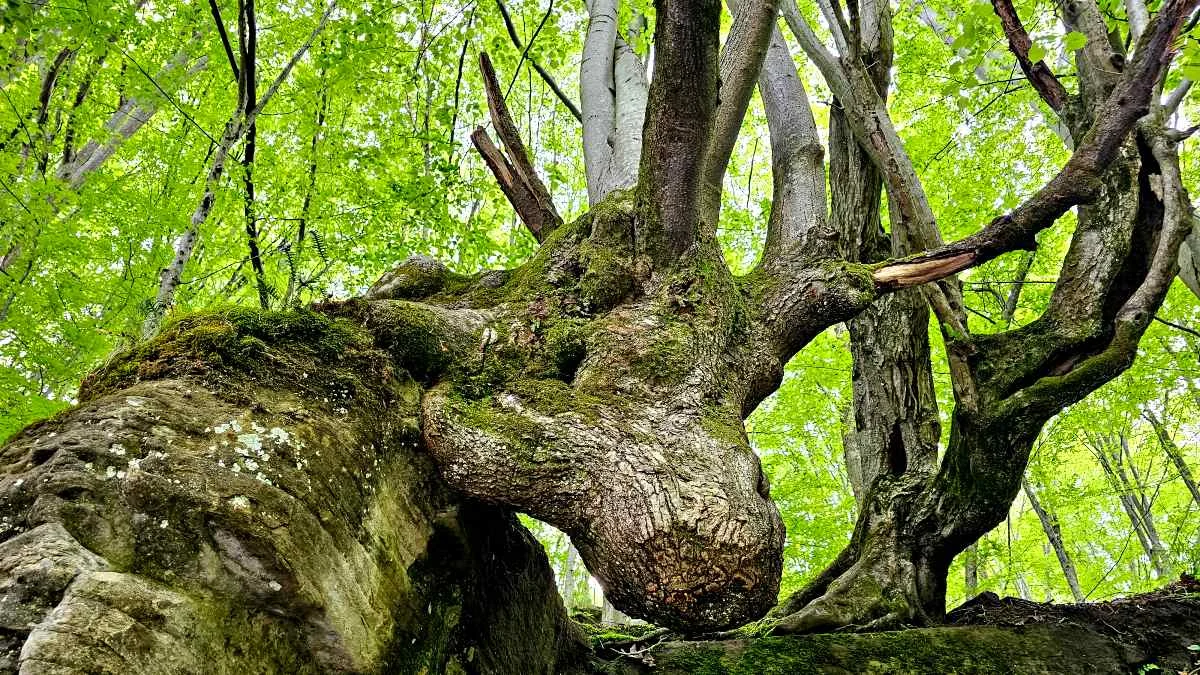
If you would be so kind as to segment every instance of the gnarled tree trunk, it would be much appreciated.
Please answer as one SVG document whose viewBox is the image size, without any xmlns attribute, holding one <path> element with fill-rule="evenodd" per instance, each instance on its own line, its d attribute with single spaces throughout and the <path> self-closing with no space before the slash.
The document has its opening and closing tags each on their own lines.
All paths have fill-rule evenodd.
<svg viewBox="0 0 1200 675">
<path fill-rule="evenodd" d="M 863 65 L 872 21 L 879 45 L 886 44 L 887 4 L 837 30 L 848 51 L 836 59 L 790 7 L 789 21 L 846 109 L 837 166 L 879 171 L 838 205 L 864 209 L 828 225 L 818 138 L 785 45 L 773 32 L 774 2 L 739 2 L 737 23 L 748 30 L 719 59 L 720 9 L 717 1 L 657 3 L 654 76 L 648 90 L 636 180 L 629 182 L 636 136 L 616 126 L 641 99 L 643 85 L 617 34 L 615 3 L 593 0 L 584 69 L 598 68 L 601 85 L 618 69 L 631 76 L 583 102 L 591 213 L 562 224 L 491 84 L 490 107 L 508 158 L 483 135 L 476 140 L 541 247 L 520 269 L 463 277 L 426 258 L 414 257 L 378 281 L 364 298 L 294 314 L 235 312 L 189 317 L 109 363 L 85 383 L 82 406 L 19 437 L 4 449 L 9 585 L 21 599 L 6 627 L 26 670 L 79 670 L 123 640 L 135 641 L 139 669 L 201 667 L 378 671 L 404 664 L 441 668 L 451 660 L 491 660 L 482 670 L 567 670 L 573 645 L 546 564 L 508 512 L 521 510 L 566 532 L 615 608 L 668 627 L 694 631 L 727 628 L 761 616 L 777 601 L 784 531 L 741 421 L 780 384 L 785 363 L 825 328 L 855 317 L 887 294 L 916 287 L 943 323 L 957 400 L 946 458 L 934 466 L 936 428 L 918 292 L 911 292 L 858 323 L 858 367 L 892 374 L 879 395 L 892 407 L 860 411 L 867 488 L 852 544 L 782 622 L 790 630 L 937 619 L 944 611 L 946 572 L 952 558 L 1003 518 L 1020 485 L 1030 446 L 1045 420 L 1128 367 L 1172 276 L 1189 215 L 1171 137 L 1158 110 L 1144 119 L 1180 26 L 1198 0 L 1167 0 L 1145 31 L 1124 72 L 1088 87 L 1066 116 L 1079 138 L 1074 156 L 1046 187 L 969 238 L 944 245 L 880 93 L 883 77 Z M 954 274 L 1023 246 L 1072 208 L 1086 204 L 1052 307 L 1038 322 L 1000 335 L 970 336 Z M 760 84 L 771 123 L 775 196 L 761 264 L 742 278 L 731 274 L 716 240 L 716 187 L 761 62 Z M 877 263 L 879 178 L 893 213 L 891 251 L 912 256 Z M 870 340 L 894 320 L 909 333 L 897 353 L 874 364 Z M 530 633 L 513 644 L 501 635 L 515 625 Z M 500 578 L 481 561 L 508 560 Z"/>
<path fill-rule="evenodd" d="M 401 366 L 396 351 L 386 353 L 358 324 L 306 311 L 282 314 L 236 311 L 187 317 L 132 352 L 118 357 L 86 381 L 79 406 L 22 432 L 4 448 L 0 498 L 4 541 L 0 546 L 3 672 L 327 672 L 441 671 L 453 662 L 486 672 L 557 672 L 572 668 L 583 647 L 565 618 L 544 552 L 508 511 L 468 501 L 447 487 L 422 449 L 420 422 L 421 385 L 413 379 L 427 354 Z"/>
</svg>

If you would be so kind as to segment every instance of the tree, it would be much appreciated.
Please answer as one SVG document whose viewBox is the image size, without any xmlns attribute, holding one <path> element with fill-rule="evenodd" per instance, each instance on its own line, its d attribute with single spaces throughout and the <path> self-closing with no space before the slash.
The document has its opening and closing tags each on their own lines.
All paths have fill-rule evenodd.
<svg viewBox="0 0 1200 675">
<path fill-rule="evenodd" d="M 286 636 L 272 659 L 310 649 L 326 669 L 367 669 L 389 658 L 403 614 L 426 597 L 386 578 L 384 562 L 441 547 L 438 507 L 406 513 L 426 482 L 443 489 L 431 473 L 407 468 L 427 455 L 457 493 L 499 508 L 484 514 L 509 524 L 515 509 L 564 530 L 616 609 L 669 627 L 697 631 L 731 627 L 764 615 L 777 602 L 784 528 L 742 420 L 780 385 L 786 363 L 827 327 L 850 320 L 856 373 L 852 440 L 846 446 L 861 510 L 851 544 L 811 585 L 782 606 L 782 629 L 887 626 L 940 620 L 951 560 L 1006 517 L 1046 420 L 1126 370 L 1178 270 L 1180 244 L 1193 226 L 1176 147 L 1187 134 L 1170 127 L 1170 109 L 1159 100 L 1182 30 L 1191 29 L 1196 0 L 1169 0 L 1124 43 L 1111 41 L 1098 4 L 1068 2 L 1064 17 L 1080 90 L 1071 93 L 1036 51 L 1009 1 L 992 5 L 1023 73 L 1076 149 L 1054 178 L 1015 207 L 965 238 L 945 244 L 918 175 L 887 109 L 892 13 L 886 2 L 822 3 L 836 48 L 790 3 L 782 9 L 796 39 L 836 96 L 826 169 L 813 114 L 787 45 L 776 27 L 777 3 L 731 2 L 734 21 L 722 49 L 720 3 L 660 0 L 654 15 L 654 77 L 631 47 L 643 22 L 622 19 L 613 1 L 589 3 L 580 87 L 589 212 L 571 222 L 559 217 L 486 61 L 482 70 L 494 129 L 507 155 L 480 130 L 472 137 L 540 247 L 518 268 L 466 276 L 425 255 L 408 259 L 359 298 L 265 314 L 247 309 L 183 316 L 90 375 L 80 394 L 81 407 L 26 431 L 3 450 L 11 470 L 2 512 L 12 514 L 26 550 L 61 551 L 48 591 L 22 605 L 54 619 L 24 639 L 23 663 L 54 661 L 82 618 L 150 613 L 167 625 L 205 635 L 191 655 L 242 627 L 213 628 L 209 615 L 233 612 L 255 629 Z M 956 273 L 1037 245 L 1037 236 L 1075 209 L 1078 221 L 1048 308 L 1033 322 L 997 333 L 971 332 Z M 749 274 L 732 273 L 716 239 L 723 178 L 756 85 L 771 131 L 773 192 L 762 254 Z M 955 401 L 945 456 L 938 458 L 927 305 L 937 320 L 948 357 Z M 243 96 L 229 126 L 239 133 L 215 148 L 226 155 L 250 124 Z M 548 644 L 564 639 L 554 612 L 538 625 Z M 347 556 L 300 554 L 298 542 L 319 541 Z M 496 545 L 527 561 L 517 528 Z M 385 526 L 400 519 L 422 535 L 392 540 Z"/>
</svg>

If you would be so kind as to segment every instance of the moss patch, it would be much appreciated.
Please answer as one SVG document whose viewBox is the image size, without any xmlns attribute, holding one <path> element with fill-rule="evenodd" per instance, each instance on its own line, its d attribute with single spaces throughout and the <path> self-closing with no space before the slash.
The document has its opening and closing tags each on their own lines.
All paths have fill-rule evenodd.
<svg viewBox="0 0 1200 675">
<path fill-rule="evenodd" d="M 232 393 L 249 395 L 254 385 L 320 390 L 311 392 L 338 398 L 351 398 L 361 385 L 361 379 L 388 369 L 388 358 L 375 347 L 371 335 L 352 323 L 309 310 L 269 311 L 245 308 L 229 308 L 184 315 L 168 323 L 157 336 L 118 354 L 83 380 L 79 397 L 82 402 L 145 381 L 180 376 L 196 378 Z M 321 384 L 305 385 L 320 368 L 325 376 L 310 380 Z"/>
<path fill-rule="evenodd" d="M 932 673 L 994 675 L 1017 673 L 1073 673 L 1122 672 L 1125 659 L 1120 646 L 1092 633 L 1072 627 L 1039 626 L 1026 628 L 1004 629 L 986 627 L 925 629 L 863 634 L 828 634 L 776 637 L 721 642 L 669 643 L 652 653 L 653 666 L 627 659 L 603 665 L 599 672 L 710 675 L 779 675 L 799 673 L 857 674 L 917 674 Z"/>
</svg>

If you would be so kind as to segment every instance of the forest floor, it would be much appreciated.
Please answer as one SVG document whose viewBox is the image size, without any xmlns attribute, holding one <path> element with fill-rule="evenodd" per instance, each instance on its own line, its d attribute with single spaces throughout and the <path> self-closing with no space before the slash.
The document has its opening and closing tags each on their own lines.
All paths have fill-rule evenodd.
<svg viewBox="0 0 1200 675">
<path fill-rule="evenodd" d="M 1041 603 L 983 593 L 950 612 L 942 626 L 867 633 L 848 632 L 791 636 L 769 636 L 769 621 L 718 636 L 689 638 L 644 626 L 589 626 L 597 673 L 930 673 L 1132 673 L 1146 675 L 1161 673 L 1200 675 L 1200 581 L 1186 574 L 1179 580 L 1156 591 L 1104 602 L 1069 604 Z"/>
<path fill-rule="evenodd" d="M 1001 598 L 990 592 L 981 594 L 948 613 L 946 624 L 952 626 L 979 626 L 1012 627 L 1035 625 L 1062 625 L 1078 627 L 1122 643 L 1134 645 L 1148 653 L 1156 653 L 1167 649 L 1195 647 L 1193 661 L 1200 661 L 1200 580 L 1184 574 L 1179 580 L 1155 591 L 1104 602 L 1069 604 L 1041 603 L 1010 597 Z"/>
</svg>

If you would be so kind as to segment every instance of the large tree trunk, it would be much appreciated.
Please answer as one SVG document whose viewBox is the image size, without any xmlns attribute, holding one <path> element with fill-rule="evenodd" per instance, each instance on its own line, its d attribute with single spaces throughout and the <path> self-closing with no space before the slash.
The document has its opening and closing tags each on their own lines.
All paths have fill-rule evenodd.
<svg viewBox="0 0 1200 675">
<path fill-rule="evenodd" d="M 308 312 L 280 314 L 235 311 L 186 318 L 88 378 L 78 407 L 25 430 L 3 449 L 0 509 L 4 514 L 0 566 L 3 672 L 40 673 L 95 672 L 328 672 L 441 671 L 453 663 L 471 671 L 556 673 L 571 669 L 583 646 L 565 618 L 543 550 L 508 511 L 465 500 L 441 482 L 420 438 L 420 385 L 355 325 Z"/>
<path fill-rule="evenodd" d="M 11 569 L 28 611 L 7 624 L 28 668 L 47 671 L 111 657 L 104 649 L 147 626 L 162 626 L 162 635 L 142 642 L 148 666 L 169 669 L 161 655 L 254 670 L 254 662 L 321 671 L 381 670 L 401 661 L 439 668 L 452 658 L 493 659 L 497 671 L 565 669 L 556 646 L 570 641 L 547 565 L 504 511 L 480 510 L 481 526 L 443 485 L 497 508 L 523 511 L 567 533 L 614 607 L 664 626 L 694 631 L 726 628 L 759 617 L 777 600 L 784 528 L 741 422 L 781 381 L 784 364 L 820 332 L 865 310 L 882 295 L 934 281 L 1023 246 L 1074 206 L 1087 203 L 1052 306 L 1041 322 L 997 336 L 970 336 L 954 282 L 922 290 L 943 322 L 958 403 L 945 460 L 933 473 L 929 409 L 888 411 L 889 432 L 867 436 L 880 457 L 851 545 L 815 587 L 820 599 L 783 623 L 791 630 L 933 619 L 943 614 L 946 572 L 952 558 L 1003 518 L 1018 488 L 1031 445 L 1045 419 L 1126 369 L 1175 269 L 1187 196 L 1160 115 L 1142 123 L 1137 142 L 1127 140 L 1150 100 L 1176 32 L 1198 0 L 1167 0 L 1108 98 L 1089 85 L 1095 122 L 1064 169 L 1046 187 L 968 239 L 942 246 L 913 169 L 858 52 L 835 88 L 856 140 L 885 178 L 898 242 L 924 254 L 876 265 L 845 259 L 825 217 L 819 146 L 811 116 L 787 108 L 802 95 L 794 69 L 760 77 L 772 129 L 776 193 L 762 262 L 750 275 L 734 278 L 717 243 L 715 217 L 703 198 L 730 137 L 751 88 L 742 80 L 721 98 L 719 2 L 657 2 L 654 66 L 636 183 L 589 179 L 592 212 L 569 225 L 550 217 L 533 230 L 542 247 L 519 269 L 464 278 L 425 258 L 414 258 L 381 279 L 364 298 L 293 315 L 235 312 L 186 318 L 106 365 L 85 383 L 81 407 L 23 435 L 8 447 L 3 512 L 10 517 Z M 584 102 L 588 170 L 631 166 L 604 148 L 624 105 L 639 105 L 641 81 L 629 78 L 630 96 Z M 585 66 L 608 81 L 619 48 L 612 1 L 594 0 Z M 514 133 L 495 125 L 527 183 L 533 169 Z M 511 579 L 485 575 L 474 563 L 504 559 L 514 550 Z M 897 382 L 887 397 L 927 396 L 926 382 Z M 26 564 L 16 552 L 32 545 L 63 566 Z M 497 632 L 519 624 L 529 633 L 505 650 Z M 765 45 L 773 23 L 749 17 L 751 24 Z M 491 603 L 486 627 L 474 623 L 480 601 Z M 773 2 L 746 2 L 745 11 L 774 13 Z M 517 609 L 503 604 L 518 594 L 540 599 Z M 787 48 L 776 38 L 765 59 L 777 62 Z M 925 347 L 916 330 L 906 342 L 915 354 Z M 765 57 L 757 45 L 743 52 L 751 62 Z M 911 301 L 901 311 L 919 317 L 924 309 Z M 742 79 L 754 66 L 728 70 Z"/>
</svg>

